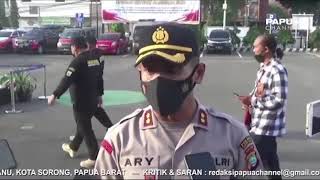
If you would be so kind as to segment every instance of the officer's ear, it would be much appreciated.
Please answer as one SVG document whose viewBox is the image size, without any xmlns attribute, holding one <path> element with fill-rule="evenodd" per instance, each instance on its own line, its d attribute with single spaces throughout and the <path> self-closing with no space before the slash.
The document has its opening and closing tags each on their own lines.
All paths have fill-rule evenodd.
<svg viewBox="0 0 320 180">
<path fill-rule="evenodd" d="M 194 68 L 196 68 L 195 72 L 193 76 L 193 81 L 197 84 L 201 84 L 202 81 L 204 76 L 206 67 L 204 63 L 200 63 Z"/>
</svg>

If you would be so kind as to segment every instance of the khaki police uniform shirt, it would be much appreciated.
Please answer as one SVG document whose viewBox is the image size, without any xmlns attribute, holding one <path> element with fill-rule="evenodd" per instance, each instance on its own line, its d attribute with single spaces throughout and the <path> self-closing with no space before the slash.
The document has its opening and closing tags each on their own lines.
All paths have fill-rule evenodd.
<svg viewBox="0 0 320 180">
<path fill-rule="evenodd" d="M 217 170 L 239 170 L 243 171 L 254 170 L 263 170 L 263 165 L 255 146 L 246 129 L 240 122 L 227 115 L 205 107 L 198 102 L 198 109 L 194 117 L 183 133 L 176 147 L 172 147 L 172 143 L 166 141 L 164 134 L 166 132 L 160 124 L 154 115 L 151 106 L 141 109 L 137 109 L 136 111 L 124 118 L 118 123 L 109 129 L 102 143 L 96 162 L 95 168 L 100 175 L 100 179 L 161 179 L 162 175 L 168 175 L 168 171 L 163 174 L 159 171 L 158 176 L 147 174 L 146 170 L 155 169 L 165 169 L 164 165 L 171 161 L 171 169 L 176 173 L 172 174 L 172 179 L 190 179 L 190 175 L 186 173 L 187 168 L 184 159 L 185 155 L 203 152 L 209 152 L 213 158 Z M 224 179 L 229 179 L 229 176 L 219 176 Z M 256 179 L 262 177 L 244 177 Z"/>
</svg>

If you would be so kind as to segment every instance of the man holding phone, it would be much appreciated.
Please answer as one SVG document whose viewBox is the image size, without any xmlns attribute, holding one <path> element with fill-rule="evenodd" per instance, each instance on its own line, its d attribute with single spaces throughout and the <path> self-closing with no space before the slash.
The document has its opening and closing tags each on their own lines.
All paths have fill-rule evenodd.
<svg viewBox="0 0 320 180">
<path fill-rule="evenodd" d="M 204 154 L 207 160 L 214 159 L 204 164 L 220 170 L 236 170 L 251 171 L 263 169 L 258 152 L 246 129 L 241 123 L 229 116 L 202 105 L 199 100 L 194 97 L 193 90 L 196 85 L 201 83 L 205 72 L 205 64 L 201 63 L 199 57 L 199 47 L 197 43 L 195 32 L 183 25 L 174 23 L 164 23 L 147 26 L 142 30 L 144 35 L 138 42 L 141 46 L 135 65 L 139 73 L 141 90 L 150 105 L 142 109 L 138 109 L 110 128 L 103 141 L 97 159 L 95 168 L 100 174 L 100 179 L 180 179 L 193 178 L 186 174 L 181 174 L 178 170 L 185 170 L 192 167 L 196 169 L 208 169 L 205 167 L 200 167 L 198 162 Z M 113 170 L 126 172 L 115 176 L 109 175 L 104 172 Z M 152 169 L 157 170 L 164 173 L 145 173 Z M 198 153 L 205 153 L 199 157 Z"/>
</svg>

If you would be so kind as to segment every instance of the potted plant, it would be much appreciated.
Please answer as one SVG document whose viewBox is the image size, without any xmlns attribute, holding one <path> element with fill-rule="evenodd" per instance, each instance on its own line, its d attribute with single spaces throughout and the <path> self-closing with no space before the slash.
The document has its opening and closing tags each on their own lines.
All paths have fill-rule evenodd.
<svg viewBox="0 0 320 180">
<path fill-rule="evenodd" d="M 6 74 L 0 74 L 0 105 L 2 105 L 10 103 L 11 98 L 10 93 L 10 87 L 9 89 L 10 81 L 10 76 Z"/>
<path fill-rule="evenodd" d="M 33 92 L 36 88 L 36 79 L 29 74 L 30 73 L 22 72 L 17 72 L 19 73 L 14 73 L 13 78 L 15 86 L 15 91 L 16 97 L 19 102 L 24 102 L 31 101 Z"/>
</svg>

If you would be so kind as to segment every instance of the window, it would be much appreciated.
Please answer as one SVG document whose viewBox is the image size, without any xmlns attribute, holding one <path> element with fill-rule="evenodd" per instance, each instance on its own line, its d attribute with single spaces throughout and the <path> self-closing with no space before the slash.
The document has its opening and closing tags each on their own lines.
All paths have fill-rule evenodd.
<svg viewBox="0 0 320 180">
<path fill-rule="evenodd" d="M 30 6 L 29 9 L 29 13 L 32 14 L 39 14 L 39 7 L 37 6 Z"/>
<path fill-rule="evenodd" d="M 22 0 L 22 2 L 31 2 L 31 0 Z"/>
<path fill-rule="evenodd" d="M 65 0 L 55 0 L 55 2 L 65 2 Z"/>
<path fill-rule="evenodd" d="M 18 36 L 18 32 L 16 31 L 12 33 L 13 38 L 14 37 L 17 37 Z"/>
</svg>

